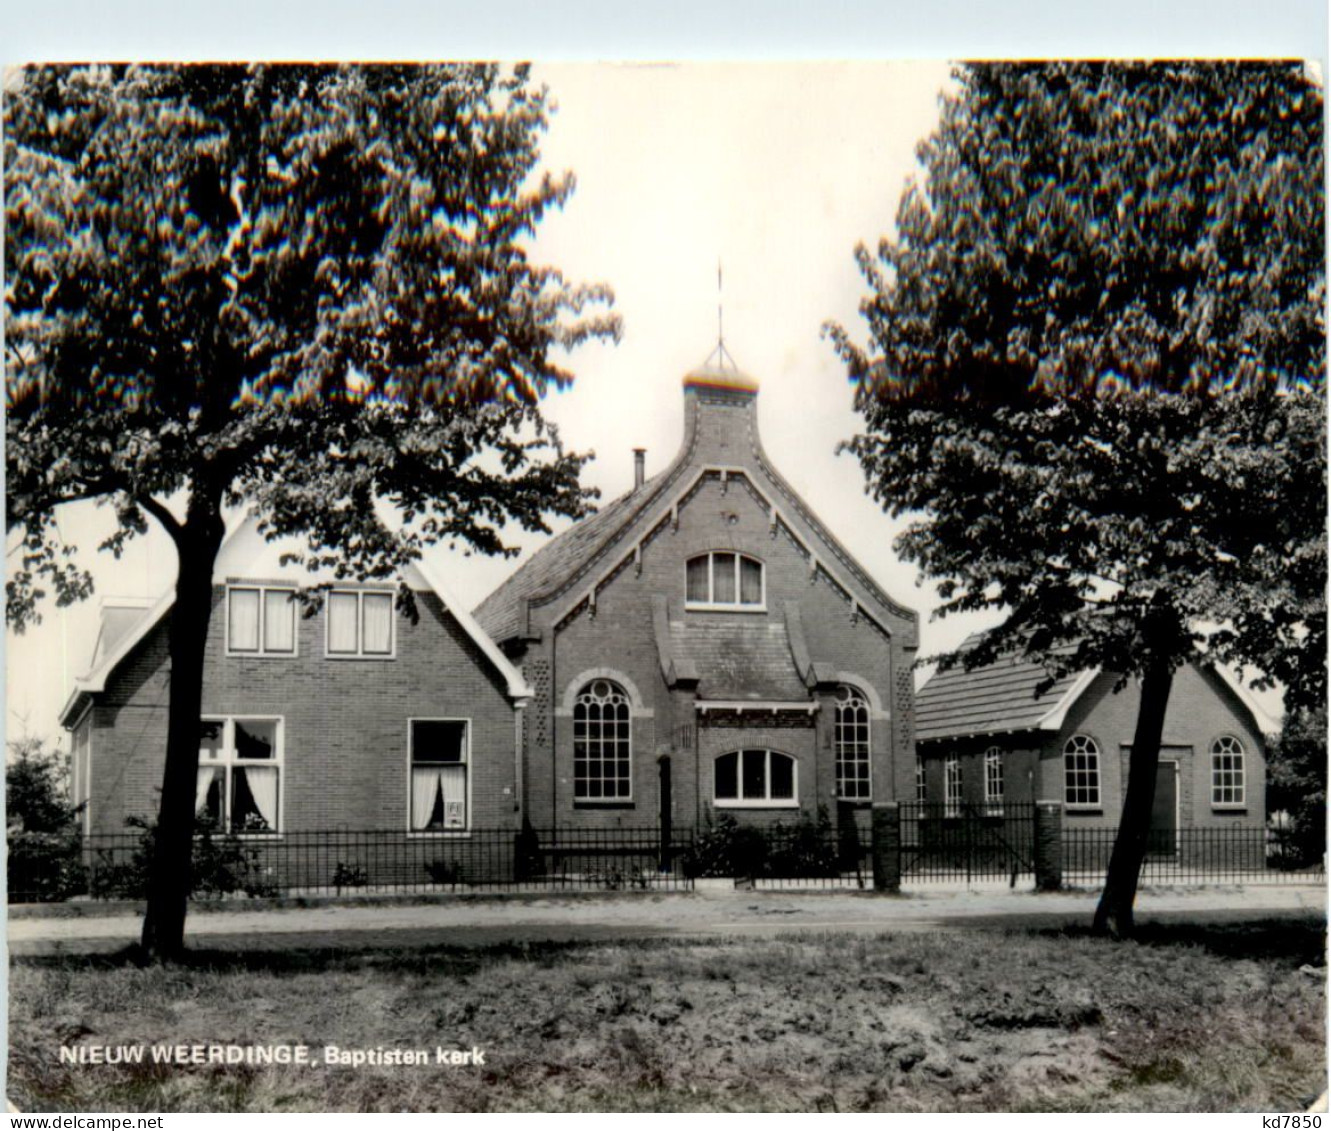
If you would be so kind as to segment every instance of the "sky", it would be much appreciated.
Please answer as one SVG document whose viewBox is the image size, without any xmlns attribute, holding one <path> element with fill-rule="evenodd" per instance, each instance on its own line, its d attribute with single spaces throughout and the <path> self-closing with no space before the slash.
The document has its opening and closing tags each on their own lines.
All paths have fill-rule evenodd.
<svg viewBox="0 0 1331 1131">
<path fill-rule="evenodd" d="M 897 600 L 922 611 L 924 651 L 948 647 L 965 635 L 966 625 L 926 623 L 934 596 L 891 551 L 896 525 L 866 495 L 857 461 L 835 449 L 857 431 L 852 387 L 821 327 L 832 318 L 863 339 L 857 306 L 868 290 L 854 262 L 854 246 L 889 234 L 903 187 L 916 171 L 915 145 L 932 130 L 951 68 L 936 62 L 811 64 L 538 64 L 532 76 L 548 86 L 558 106 L 542 148 L 545 169 L 575 172 L 578 188 L 562 210 L 546 216 L 531 247 L 532 259 L 558 267 L 569 280 L 608 283 L 624 326 L 620 343 L 582 345 L 561 359 L 576 377 L 570 389 L 549 394 L 543 408 L 569 449 L 596 453 L 583 478 L 608 501 L 632 487 L 632 448 L 646 447 L 648 475 L 665 467 L 682 441 L 682 377 L 712 354 L 723 328 L 727 350 L 741 368 L 759 381 L 759 430 L 770 457 L 848 549 Z M 121 561 L 87 551 L 99 597 L 69 610 L 48 609 L 41 627 L 8 640 L 8 724 L 11 733 L 53 734 L 59 709 L 91 657 L 100 596 L 158 596 L 175 576 L 170 541 L 155 533 L 133 543 Z M 520 559 L 481 559 L 441 548 L 433 556 L 461 603 L 471 609 L 544 539 L 513 532 L 525 552 Z M 85 551 L 109 532 L 110 512 L 83 505 L 62 515 L 62 535 Z"/>
<path fill-rule="evenodd" d="M 666 466 L 682 439 L 682 377 L 716 348 L 720 304 L 728 352 L 760 384 L 759 427 L 768 455 L 830 529 L 893 597 L 921 613 L 922 654 L 945 650 L 986 621 L 972 617 L 931 620 L 935 595 L 891 549 L 899 528 L 866 496 L 857 462 L 835 449 L 857 431 L 851 387 L 821 327 L 831 318 L 865 341 L 857 306 L 868 290 L 853 261 L 854 246 L 890 235 L 901 193 L 915 170 L 915 147 L 934 126 L 951 58 L 1032 55 L 1321 54 L 1325 48 L 1326 13 L 1316 0 L 1182 1 L 1163 11 L 1147 0 L 1126 0 L 1115 6 L 1047 0 L 989 10 L 956 0 L 919 4 L 841 0 L 824 4 L 686 1 L 635 6 L 589 0 L 562 6 L 515 2 L 500 22 L 474 5 L 396 1 L 379 8 L 326 0 L 315 22 L 302 7 L 238 0 L 226 6 L 55 0 L 7 18 L 4 63 L 41 58 L 296 58 L 529 57 L 568 60 L 534 67 L 559 104 L 542 149 L 546 169 L 575 172 L 578 188 L 563 210 L 547 215 L 532 248 L 536 261 L 556 266 L 571 280 L 609 284 L 625 329 L 620 343 L 582 346 L 565 360 L 576 378 L 570 391 L 551 394 L 543 408 L 568 447 L 597 453 L 584 478 L 609 501 L 632 485 L 632 448 L 646 447 L 648 475 Z M 57 734 L 57 712 L 90 658 L 98 620 L 96 598 L 70 610 L 48 609 L 41 627 L 6 639 L 6 737 Z M 120 562 L 92 554 L 99 596 L 157 596 L 174 578 L 174 551 L 162 535 L 133 542 Z M 437 560 L 462 603 L 471 608 L 523 560 L 477 560 L 440 550 Z M 60 518 L 66 539 L 89 548 L 110 530 L 108 512 L 82 507 Z M 540 541 L 522 536 L 517 542 L 529 553 Z"/>
</svg>

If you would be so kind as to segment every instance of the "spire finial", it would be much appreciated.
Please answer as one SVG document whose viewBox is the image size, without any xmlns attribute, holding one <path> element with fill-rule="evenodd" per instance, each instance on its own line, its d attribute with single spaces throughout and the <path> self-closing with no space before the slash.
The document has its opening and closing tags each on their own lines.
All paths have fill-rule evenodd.
<svg viewBox="0 0 1331 1131">
<path fill-rule="evenodd" d="M 722 370 L 729 369 L 738 373 L 738 367 L 726 348 L 724 342 L 723 319 L 723 283 L 722 260 L 718 257 L 717 277 L 718 281 L 718 345 L 705 364 L 711 365 L 714 361 L 717 369 Z"/>
</svg>

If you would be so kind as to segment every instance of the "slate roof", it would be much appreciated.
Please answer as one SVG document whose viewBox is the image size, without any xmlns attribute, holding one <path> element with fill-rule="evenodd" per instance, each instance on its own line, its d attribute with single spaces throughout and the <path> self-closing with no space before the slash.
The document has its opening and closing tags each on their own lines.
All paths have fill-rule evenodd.
<svg viewBox="0 0 1331 1131">
<path fill-rule="evenodd" d="M 1066 698 L 1084 687 L 1081 674 L 1073 673 L 1058 679 L 1047 692 L 1037 697 L 1035 688 L 1048 678 L 1045 669 L 1037 663 L 1015 657 L 1006 657 L 992 664 L 967 671 L 960 666 L 935 673 L 917 693 L 915 705 L 916 738 L 920 743 L 969 736 L 1035 730 L 1043 718 L 1061 706 Z"/>
<path fill-rule="evenodd" d="M 642 486 L 610 502 L 594 515 L 576 522 L 568 529 L 549 541 L 475 608 L 473 617 L 494 641 L 502 642 L 526 631 L 524 607 L 527 600 L 542 596 L 561 585 L 605 544 L 611 541 L 651 500 L 665 481 L 671 468 L 646 481 Z"/>
<path fill-rule="evenodd" d="M 699 619 L 670 623 L 670 641 L 674 656 L 692 660 L 699 676 L 698 695 L 700 700 L 801 702 L 809 700 L 809 692 L 797 672 L 784 621 L 759 617 L 719 617 L 715 619 Z"/>
</svg>

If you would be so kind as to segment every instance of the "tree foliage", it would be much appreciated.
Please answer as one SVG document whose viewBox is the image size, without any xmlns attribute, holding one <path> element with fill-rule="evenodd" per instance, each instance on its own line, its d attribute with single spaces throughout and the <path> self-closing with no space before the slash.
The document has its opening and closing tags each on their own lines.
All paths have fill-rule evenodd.
<svg viewBox="0 0 1331 1131">
<path fill-rule="evenodd" d="M 5 106 L 7 527 L 23 548 L 6 584 L 9 621 L 20 628 L 37 614 L 43 595 L 68 603 L 88 594 L 92 582 L 59 539 L 54 515 L 61 504 L 92 498 L 114 506 L 119 523 L 104 547 L 116 553 L 153 519 L 172 536 L 180 563 L 170 630 L 171 674 L 166 767 L 144 941 L 153 954 L 168 957 L 182 945 L 206 630 L 211 613 L 211 578 L 227 505 L 248 503 L 269 535 L 301 535 L 306 565 L 344 577 L 389 577 L 431 543 L 452 541 L 489 554 L 506 551 L 499 531 L 508 520 L 543 531 L 547 514 L 582 515 L 591 494 L 577 484 L 583 457 L 564 452 L 537 408 L 543 394 L 570 381 L 557 352 L 619 331 L 605 287 L 576 285 L 528 258 L 527 241 L 548 209 L 563 205 L 574 182 L 536 169 L 550 103 L 522 69 L 488 66 L 205 66 L 34 67 L 23 72 Z M 401 526 L 381 522 L 380 503 L 394 507 Z"/>
<path fill-rule="evenodd" d="M 895 513 L 919 512 L 899 546 L 942 584 L 943 613 L 1002 608 L 1011 614 L 971 662 L 1016 645 L 1057 665 L 1141 672 L 1145 659 L 1139 626 L 1146 609 L 1167 603 L 1176 627 L 1170 653 L 1257 664 L 1304 702 L 1325 691 L 1323 99 L 1299 66 L 1282 64 L 974 65 L 960 71 L 961 93 L 945 101 L 939 131 L 919 149 L 925 179 L 909 188 L 898 215 L 898 237 L 856 254 L 872 292 L 861 306 L 872 336 L 865 350 L 840 326 L 829 327 L 854 380 L 867 431 L 852 441 L 874 495 Z M 1053 649 L 1066 641 L 1080 646 L 1062 659 Z"/>
<path fill-rule="evenodd" d="M 1094 667 L 1142 678 L 1144 712 L 1134 742 L 1156 757 L 1163 714 L 1173 670 L 1188 660 L 1247 665 L 1284 684 L 1289 705 L 1319 703 L 1326 693 L 1325 370 L 1322 95 L 1300 65 L 1279 63 L 1077 64 L 974 64 L 958 71 L 959 91 L 944 100 L 939 128 L 919 149 L 923 178 L 908 189 L 898 213 L 896 238 L 856 253 L 871 292 L 860 307 L 871 332 L 867 349 L 836 324 L 828 329 L 855 382 L 866 431 L 851 441 L 874 498 L 911 520 L 897 548 L 941 584 L 942 613 L 1002 609 L 1006 619 L 963 659 L 972 666 L 1013 650 L 1041 660 L 1052 674 Z"/>
<path fill-rule="evenodd" d="M 28 70 L 6 107 L 6 388 L 8 400 L 7 521 L 25 532 L 25 557 L 8 582 L 10 623 L 23 625 L 46 589 L 68 603 L 91 589 L 53 534 L 52 513 L 59 503 L 90 497 L 112 501 L 121 522 L 110 549 L 145 529 L 148 514 L 174 526 L 165 502 L 184 490 L 256 505 L 272 531 L 310 534 L 315 558 L 361 575 L 384 575 L 430 542 L 454 538 L 489 553 L 503 549 L 497 530 L 508 517 L 539 529 L 547 512 L 581 514 L 580 460 L 559 450 L 536 408 L 541 394 L 570 380 L 551 352 L 616 330 L 603 287 L 568 285 L 556 270 L 531 264 L 523 242 L 548 209 L 566 201 L 574 179 L 534 174 L 549 102 L 524 74 L 481 67 L 47 67 Z M 371 496 L 389 499 L 411 521 L 394 536 L 376 522 Z"/>
</svg>

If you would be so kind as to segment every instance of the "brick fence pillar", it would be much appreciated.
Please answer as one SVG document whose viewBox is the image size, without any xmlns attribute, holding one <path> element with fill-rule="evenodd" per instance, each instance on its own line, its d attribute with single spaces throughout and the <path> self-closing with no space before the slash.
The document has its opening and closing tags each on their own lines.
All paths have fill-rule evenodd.
<svg viewBox="0 0 1331 1131">
<path fill-rule="evenodd" d="M 1062 887 L 1062 846 L 1061 842 L 1063 805 L 1056 801 L 1037 801 L 1035 807 L 1035 824 L 1033 837 L 1035 884 L 1037 891 L 1056 891 Z"/>
<path fill-rule="evenodd" d="M 901 835 L 899 806 L 897 802 L 882 802 L 873 804 L 871 825 L 873 886 L 876 892 L 900 892 L 901 880 Z"/>
</svg>

